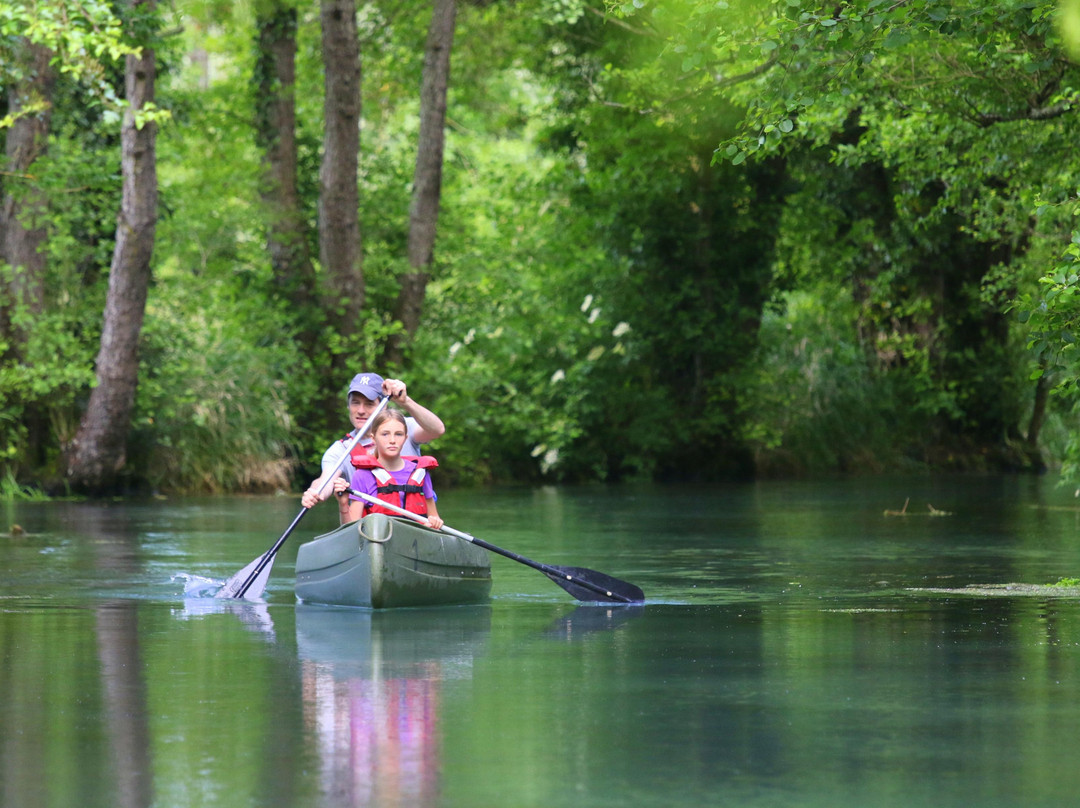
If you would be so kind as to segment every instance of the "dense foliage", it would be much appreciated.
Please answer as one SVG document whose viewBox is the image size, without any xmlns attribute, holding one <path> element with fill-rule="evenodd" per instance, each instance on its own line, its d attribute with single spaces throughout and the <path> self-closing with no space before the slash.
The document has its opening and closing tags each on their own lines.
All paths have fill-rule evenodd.
<svg viewBox="0 0 1080 808">
<path fill-rule="evenodd" d="M 442 416 L 448 433 L 430 449 L 442 462 L 442 478 L 468 482 L 720 477 L 920 467 L 1032 468 L 1080 457 L 1067 435 L 1076 393 L 1077 250 L 1074 228 L 1077 67 L 1055 26 L 1055 4 L 1047 2 L 861 2 L 821 5 L 760 0 L 726 3 L 673 0 L 593 5 L 577 0 L 460 5 L 453 50 L 439 228 L 421 325 L 400 367 L 383 367 L 405 258 L 428 2 L 365 3 L 357 10 L 363 72 L 359 186 L 365 296 L 359 332 L 345 335 L 299 288 L 283 293 L 266 250 L 268 221 L 260 196 L 258 3 L 177 0 L 162 13 L 155 115 L 160 196 L 153 282 L 142 335 L 140 380 L 125 477 L 127 487 L 211 491 L 284 489 L 313 473 L 322 449 L 347 426 L 342 391 L 352 372 L 367 368 L 406 379 L 413 397 Z M 62 460 L 93 382 L 119 195 L 119 114 L 125 40 L 107 5 L 80 3 L 86 16 L 44 14 L 56 1 L 13 5 L 0 20 L 0 64 L 10 133 L 25 65 L 20 53 L 31 15 L 61 70 L 52 93 L 49 146 L 27 173 L 0 173 L 4 199 L 44 192 L 45 305 L 36 311 L 18 296 L 18 271 L 4 264 L 0 304 L 0 476 L 15 493 L 29 483 L 63 491 Z M 308 254 L 316 256 L 323 85 L 318 8 L 295 6 L 297 186 Z"/>
</svg>

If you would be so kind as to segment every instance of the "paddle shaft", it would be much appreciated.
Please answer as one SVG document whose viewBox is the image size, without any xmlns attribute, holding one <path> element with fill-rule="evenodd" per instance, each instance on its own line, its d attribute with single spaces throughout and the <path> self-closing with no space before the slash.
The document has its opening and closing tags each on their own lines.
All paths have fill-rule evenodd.
<svg viewBox="0 0 1080 808">
<path fill-rule="evenodd" d="M 472 543 L 486 550 L 493 552 L 542 572 L 553 580 L 562 579 L 574 586 L 582 587 L 607 598 L 627 603 L 638 602 L 634 599 L 596 584 L 579 576 L 568 574 L 565 570 L 535 561 L 521 555 L 497 546 L 458 530 L 442 525 L 441 531 Z M 407 517 L 429 526 L 427 518 L 367 494 L 350 489 L 350 493 L 376 505 Z"/>
<path fill-rule="evenodd" d="M 248 576 L 241 587 L 233 597 L 242 599 L 247 591 L 265 567 L 270 562 L 309 509 L 303 506 L 297 515 L 289 526 L 270 549 L 262 556 L 260 562 Z M 351 452 L 367 432 L 374 419 L 387 405 L 390 397 L 386 394 L 382 394 L 374 410 L 354 437 L 346 446 L 344 454 L 334 473 L 326 478 L 316 493 L 320 494 L 333 480 L 342 467 L 349 459 Z"/>
</svg>

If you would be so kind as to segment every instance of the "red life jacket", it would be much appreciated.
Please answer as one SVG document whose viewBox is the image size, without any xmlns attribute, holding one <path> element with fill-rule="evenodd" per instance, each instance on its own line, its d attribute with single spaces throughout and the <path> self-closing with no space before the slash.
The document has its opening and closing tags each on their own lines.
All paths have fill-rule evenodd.
<svg viewBox="0 0 1080 808">
<path fill-rule="evenodd" d="M 438 466 L 437 460 L 431 456 L 414 457 L 410 456 L 402 456 L 404 460 L 417 463 L 404 485 L 395 482 L 390 472 L 385 469 L 377 458 L 371 455 L 354 456 L 353 461 L 357 468 L 365 468 L 371 470 L 376 482 L 376 495 L 378 499 L 420 515 L 427 515 L 427 507 L 423 487 L 427 468 Z M 400 515 L 388 509 L 382 508 L 365 500 L 364 516 L 370 513 L 384 513 L 390 515 Z M 405 496 L 403 506 L 401 499 L 402 492 Z"/>
<path fill-rule="evenodd" d="M 357 468 L 361 467 L 360 462 L 360 458 L 366 457 L 370 457 L 370 451 L 373 444 L 364 445 L 358 441 L 350 452 L 350 458 L 353 466 Z M 351 438 L 351 435 L 347 435 L 343 442 Z"/>
</svg>

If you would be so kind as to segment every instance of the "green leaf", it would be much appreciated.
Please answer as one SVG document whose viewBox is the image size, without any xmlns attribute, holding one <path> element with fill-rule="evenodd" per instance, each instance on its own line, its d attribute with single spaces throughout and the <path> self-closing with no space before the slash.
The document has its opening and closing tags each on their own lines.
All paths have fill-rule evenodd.
<svg viewBox="0 0 1080 808">
<path fill-rule="evenodd" d="M 892 30 L 886 37 L 883 43 L 883 47 L 891 49 L 902 47 L 911 42 L 911 35 L 905 31 Z"/>
</svg>

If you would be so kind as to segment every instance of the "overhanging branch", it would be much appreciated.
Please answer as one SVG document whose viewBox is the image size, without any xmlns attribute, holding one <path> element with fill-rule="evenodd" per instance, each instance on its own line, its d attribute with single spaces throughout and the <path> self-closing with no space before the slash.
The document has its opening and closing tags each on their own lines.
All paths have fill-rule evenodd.
<svg viewBox="0 0 1080 808">
<path fill-rule="evenodd" d="M 1029 108 L 1007 113 L 975 113 L 971 119 L 980 127 L 987 127 L 1002 123 L 1026 120 L 1035 121 L 1043 121 L 1060 117 L 1074 110 L 1080 99 L 1080 94 L 1077 94 L 1055 105 Z"/>
</svg>

